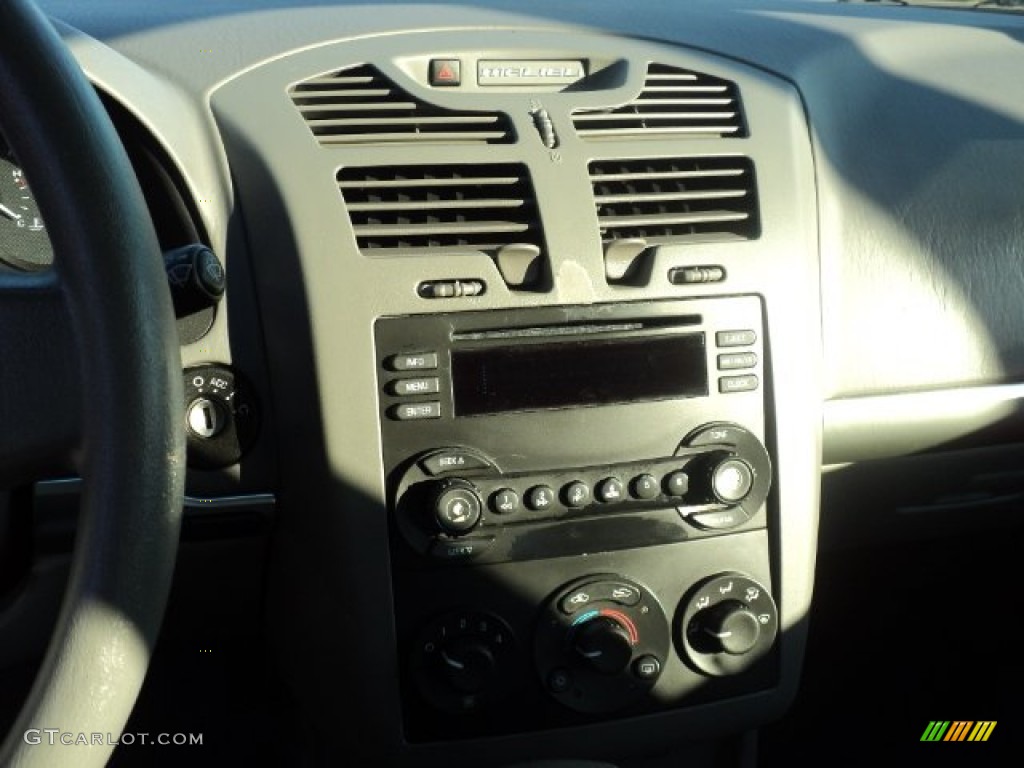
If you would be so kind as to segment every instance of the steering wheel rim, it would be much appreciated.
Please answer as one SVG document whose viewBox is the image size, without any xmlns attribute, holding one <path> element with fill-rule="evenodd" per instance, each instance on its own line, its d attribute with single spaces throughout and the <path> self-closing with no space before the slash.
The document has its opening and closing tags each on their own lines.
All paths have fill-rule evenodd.
<svg viewBox="0 0 1024 768">
<path fill-rule="evenodd" d="M 44 383 L 81 402 L 81 440 L 76 455 L 84 489 L 69 582 L 56 626 L 31 692 L 0 750 L 0 766 L 105 766 L 134 705 L 162 619 L 176 555 L 184 486 L 185 450 L 179 407 L 182 400 L 181 368 L 171 302 L 155 233 L 139 185 L 118 137 L 91 85 L 46 18 L 29 0 L 0 0 L 0 113 L 7 140 L 31 182 L 56 252 L 55 276 L 27 278 L 22 287 L 60 292 L 79 352 L 78 382 Z"/>
</svg>

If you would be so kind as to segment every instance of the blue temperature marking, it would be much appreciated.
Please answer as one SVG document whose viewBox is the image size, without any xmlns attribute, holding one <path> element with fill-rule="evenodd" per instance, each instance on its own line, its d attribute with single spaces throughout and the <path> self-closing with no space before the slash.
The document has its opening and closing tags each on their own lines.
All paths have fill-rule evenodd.
<svg viewBox="0 0 1024 768">
<path fill-rule="evenodd" d="M 591 610 L 584 613 L 579 616 L 573 621 L 571 626 L 575 626 L 584 622 L 600 614 L 598 610 Z"/>
</svg>

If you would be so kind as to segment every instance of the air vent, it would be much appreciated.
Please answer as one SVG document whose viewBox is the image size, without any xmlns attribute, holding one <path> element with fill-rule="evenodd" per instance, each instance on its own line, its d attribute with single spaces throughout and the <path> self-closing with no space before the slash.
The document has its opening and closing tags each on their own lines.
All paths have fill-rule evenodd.
<svg viewBox="0 0 1024 768">
<path fill-rule="evenodd" d="M 740 157 L 706 157 L 678 159 L 607 160 L 590 162 L 589 169 L 601 233 L 605 244 L 629 238 L 642 239 L 649 245 L 695 241 L 754 239 L 760 235 L 753 164 L 749 159 Z"/>
<path fill-rule="evenodd" d="M 519 164 L 487 165 L 399 166 L 344 168 L 338 173 L 338 183 L 349 214 L 359 248 L 366 256 L 423 255 L 482 251 L 494 257 L 508 284 L 517 286 L 530 283 L 535 278 L 543 242 L 533 190 L 527 170 Z"/>
<path fill-rule="evenodd" d="M 734 83 L 699 73 L 658 64 L 651 64 L 648 69 L 643 88 L 639 96 L 628 104 L 619 107 L 595 110 L 576 110 L 572 117 L 578 135 L 585 139 L 610 139 L 659 138 L 666 136 L 692 136 L 745 137 L 747 133 L 741 110 L 738 89 Z"/>
<path fill-rule="evenodd" d="M 321 145 L 472 144 L 509 143 L 514 137 L 509 118 L 502 113 L 461 111 L 442 108 L 412 97 L 370 65 L 361 65 L 300 83 L 291 89 L 290 96 Z"/>
</svg>

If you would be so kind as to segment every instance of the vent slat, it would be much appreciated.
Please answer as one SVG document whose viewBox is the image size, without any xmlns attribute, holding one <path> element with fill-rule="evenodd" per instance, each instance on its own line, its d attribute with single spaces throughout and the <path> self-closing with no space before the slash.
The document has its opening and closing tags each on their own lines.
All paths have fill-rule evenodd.
<svg viewBox="0 0 1024 768">
<path fill-rule="evenodd" d="M 675 159 L 602 160 L 590 162 L 589 168 L 599 228 L 605 244 L 621 239 L 641 239 L 650 245 L 752 239 L 760 235 L 753 164 L 749 159 L 741 157 L 696 157 Z"/>
<path fill-rule="evenodd" d="M 576 123 L 620 121 L 632 119 L 637 120 L 670 120 L 677 121 L 700 120 L 729 120 L 736 116 L 736 112 L 651 112 L 641 115 L 632 116 L 615 113 L 598 113 L 575 116 Z"/>
<path fill-rule="evenodd" d="M 645 98 L 641 100 L 644 107 L 657 106 L 685 106 L 689 107 L 698 106 L 717 106 L 732 105 L 735 100 L 728 98 L 655 98 L 647 99 Z M 585 115 L 577 115 L 577 119 Z"/>
<path fill-rule="evenodd" d="M 333 88 L 359 84 L 366 84 L 374 82 L 375 78 L 371 75 L 357 76 L 344 76 L 339 74 L 330 76 L 313 78 L 302 83 L 296 86 L 295 90 L 299 92 L 318 88 L 322 87 L 327 88 Z"/>
<path fill-rule="evenodd" d="M 646 76 L 647 81 L 679 80 L 690 81 L 694 81 L 699 78 L 696 74 L 679 71 L 671 73 L 657 73 L 652 67 L 648 72 Z"/>
<path fill-rule="evenodd" d="M 500 120 L 497 116 L 480 115 L 480 116 L 438 117 L 385 117 L 381 116 L 368 118 L 361 117 L 355 118 L 317 118 L 308 120 L 309 124 L 315 129 L 330 127 L 352 127 L 350 128 L 381 126 L 390 129 L 405 126 L 415 127 L 463 125 L 492 125 Z"/>
<path fill-rule="evenodd" d="M 744 221 L 749 215 L 743 212 L 721 211 L 708 211 L 699 213 L 657 214 L 642 216 L 599 216 L 599 223 L 602 228 L 631 227 L 654 227 L 672 225 L 688 225 L 721 222 Z"/>
<path fill-rule="evenodd" d="M 601 128 L 583 129 L 576 131 L 579 136 L 585 138 L 600 137 L 604 136 L 610 138 L 639 137 L 650 135 L 666 135 L 679 134 L 683 135 L 704 134 L 716 134 L 722 136 L 736 132 L 739 128 L 731 127 L 727 129 L 705 126 L 647 126 L 639 125 L 635 127 L 623 128 Z"/>
<path fill-rule="evenodd" d="M 654 193 L 650 194 L 611 194 L 595 195 L 595 201 L 600 204 L 628 203 L 639 202 L 660 202 L 741 198 L 748 194 L 747 190 L 741 189 L 739 190 L 715 190 L 688 192 Z"/>
<path fill-rule="evenodd" d="M 332 147 L 348 145 L 443 144 L 511 143 L 515 138 L 510 119 L 505 113 L 448 109 L 418 99 L 370 65 L 357 65 L 326 76 L 319 76 L 294 85 L 289 92 L 294 104 L 321 145 Z"/>
<path fill-rule="evenodd" d="M 357 237 L 404 237 L 419 236 L 436 237 L 444 235 L 470 235 L 526 232 L 529 228 L 528 224 L 511 222 L 486 221 L 484 222 L 469 222 L 406 224 L 359 225 L 353 227 Z"/>
<path fill-rule="evenodd" d="M 415 203 L 418 210 L 423 211 L 452 210 L 463 210 L 517 208 L 524 205 L 525 201 L 521 199 L 474 199 L 472 200 L 420 200 Z M 410 203 L 406 201 L 396 202 L 351 203 L 347 206 L 350 212 L 375 211 L 379 212 L 408 210 Z"/>
<path fill-rule="evenodd" d="M 316 136 L 322 144 L 329 145 L 388 143 L 392 144 L 397 143 L 419 144 L 430 143 L 498 143 L 499 139 L 506 134 L 499 132 L 433 132 L 420 134 L 396 133 L 369 133 L 357 135 L 350 135 L 337 136 L 330 134 L 321 134 Z"/>
<path fill-rule="evenodd" d="M 389 188 L 394 189 L 428 187 L 451 187 L 474 186 L 508 185 L 520 183 L 521 179 L 517 177 L 507 176 L 482 176 L 474 178 L 413 178 L 379 179 L 370 178 L 351 181 L 339 181 L 339 188 L 343 189 L 365 188 Z"/>
<path fill-rule="evenodd" d="M 387 100 L 399 92 L 389 88 L 377 88 L 375 89 L 343 89 L 321 90 L 294 92 L 292 98 L 304 100 L 316 98 L 331 98 L 340 102 L 356 98 L 364 100 L 369 99 Z"/>
<path fill-rule="evenodd" d="M 411 256 L 424 257 L 457 253 L 482 252 L 496 259 L 501 270 L 502 261 L 496 256 L 506 246 L 534 246 L 535 251 L 543 251 L 543 239 L 533 189 L 526 167 L 514 164 L 493 165 L 409 166 L 383 166 L 340 169 L 336 179 L 346 207 L 358 247 L 367 256 Z M 533 270 L 528 280 L 518 273 L 512 277 L 502 271 L 511 288 L 526 287 L 539 278 L 540 270 Z"/>
<path fill-rule="evenodd" d="M 392 101 L 394 102 L 381 102 L 377 103 L 365 102 L 318 104 L 303 105 L 299 107 L 300 111 L 304 116 L 323 112 L 356 113 L 364 113 L 370 115 L 377 113 L 385 113 L 397 111 L 410 111 L 415 110 L 416 104 L 412 102 Z"/>
<path fill-rule="evenodd" d="M 650 64 L 641 92 L 629 103 L 615 107 L 575 110 L 571 117 L 579 137 L 586 140 L 621 139 L 678 135 L 682 137 L 704 136 L 743 137 L 748 135 L 741 109 L 738 89 L 735 83 L 703 74 L 659 64 Z"/>
<path fill-rule="evenodd" d="M 633 172 L 609 173 L 591 173 L 591 180 L 596 184 L 602 182 L 621 181 L 664 180 L 715 178 L 741 176 L 746 172 L 739 168 L 725 168 L 713 170 L 694 170 L 660 171 L 653 170 Z"/>
<path fill-rule="evenodd" d="M 720 93 L 729 91 L 729 85 L 724 85 L 684 86 L 644 86 L 641 92 L 641 99 L 643 93 Z"/>
</svg>

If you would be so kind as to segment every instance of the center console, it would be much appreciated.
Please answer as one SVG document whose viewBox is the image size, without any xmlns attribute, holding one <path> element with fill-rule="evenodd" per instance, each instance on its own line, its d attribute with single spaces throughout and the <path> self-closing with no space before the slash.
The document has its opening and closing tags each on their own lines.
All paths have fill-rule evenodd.
<svg viewBox="0 0 1024 768">
<path fill-rule="evenodd" d="M 375 328 L 383 444 L 406 731 L 412 740 L 479 736 L 675 707 L 772 685 L 777 677 L 776 640 L 778 620 L 769 565 L 767 498 L 773 481 L 765 414 L 765 334 L 761 299 L 744 297 L 381 318 Z"/>
<path fill-rule="evenodd" d="M 579 31 L 485 28 L 333 41 L 270 59 L 218 88 L 210 101 L 228 150 L 253 260 L 280 434 L 282 489 L 267 617 L 276 659 L 322 740 L 325 763 L 398 766 L 503 765 L 538 758 L 610 760 L 661 751 L 679 757 L 781 715 L 797 691 L 813 574 L 820 460 L 821 322 L 815 187 L 810 140 L 798 93 L 776 75 L 692 49 Z"/>
</svg>

